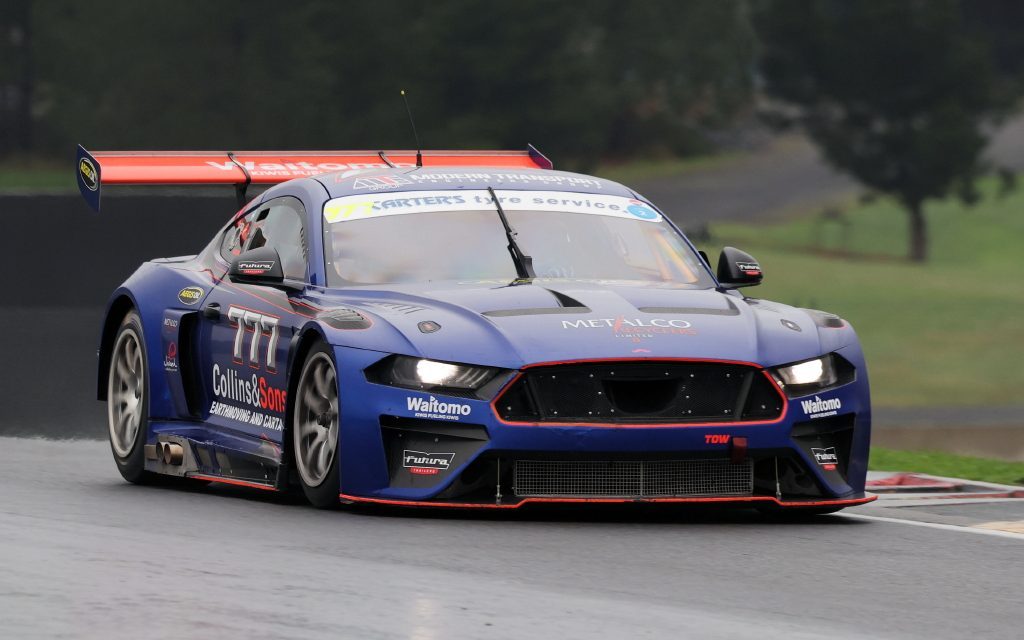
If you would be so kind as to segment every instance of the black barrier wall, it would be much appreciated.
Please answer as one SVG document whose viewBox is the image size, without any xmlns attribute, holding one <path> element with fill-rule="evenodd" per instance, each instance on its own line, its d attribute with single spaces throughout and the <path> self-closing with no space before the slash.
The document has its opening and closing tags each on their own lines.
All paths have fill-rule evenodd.
<svg viewBox="0 0 1024 640">
<path fill-rule="evenodd" d="M 5 285 L 0 300 L 0 387 L 6 399 L 0 406 L 0 435 L 42 435 L 50 437 L 105 437 L 105 406 L 96 400 L 96 351 L 103 307 L 110 293 L 146 259 L 191 254 L 198 252 L 238 208 L 232 191 L 226 189 L 223 196 L 188 197 L 181 195 L 155 196 L 113 194 L 104 198 L 102 214 L 93 213 L 78 195 L 56 196 L 0 196 L 0 216 L 3 238 L 0 248 L 0 271 Z"/>
<path fill-rule="evenodd" d="M 0 196 L 0 217 L 3 221 L 3 251 L 0 257 L 0 268 L 9 284 L 17 283 L 18 295 L 0 300 L 0 308 L 34 306 L 101 306 L 114 288 L 130 275 L 141 262 L 152 258 L 191 254 L 200 250 L 237 209 L 232 190 L 226 189 L 223 197 L 157 197 L 104 195 L 102 213 L 93 213 L 79 196 Z"/>
</svg>

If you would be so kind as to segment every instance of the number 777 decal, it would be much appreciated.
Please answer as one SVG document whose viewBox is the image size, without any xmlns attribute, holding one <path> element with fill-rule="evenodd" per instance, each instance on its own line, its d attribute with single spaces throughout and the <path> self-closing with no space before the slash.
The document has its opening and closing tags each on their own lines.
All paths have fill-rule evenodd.
<svg viewBox="0 0 1024 640">
<path fill-rule="evenodd" d="M 248 353 L 248 361 L 249 365 L 256 368 L 260 367 L 260 342 L 264 333 L 269 333 L 269 339 L 267 344 L 266 367 L 269 371 L 276 371 L 276 350 L 279 338 L 279 318 L 230 305 L 227 316 L 236 328 L 236 332 L 233 346 L 233 360 L 240 364 L 244 362 L 244 344 L 247 331 L 253 331 L 253 336 Z"/>
</svg>

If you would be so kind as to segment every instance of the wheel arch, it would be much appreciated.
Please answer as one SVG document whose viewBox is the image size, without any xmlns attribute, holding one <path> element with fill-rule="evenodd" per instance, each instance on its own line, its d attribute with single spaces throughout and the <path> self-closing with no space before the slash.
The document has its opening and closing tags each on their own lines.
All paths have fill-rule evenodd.
<svg viewBox="0 0 1024 640">
<path fill-rule="evenodd" d="M 97 354 L 98 358 L 97 375 L 97 399 L 101 401 L 107 401 L 107 380 L 109 373 L 111 351 L 119 328 L 126 315 L 136 308 L 135 301 L 126 293 L 122 292 L 116 295 L 109 304 L 103 322 L 100 343 Z"/>
<path fill-rule="evenodd" d="M 292 435 L 293 403 L 302 367 L 307 355 L 313 346 L 319 342 L 330 344 L 322 327 L 315 322 L 310 322 L 295 332 L 292 338 L 288 353 L 287 369 L 287 395 L 284 432 L 282 436 L 282 446 L 283 450 L 282 463 L 286 466 L 287 472 L 279 475 L 279 482 L 287 483 L 294 466 L 294 461 L 292 448 Z M 288 487 L 278 487 L 283 490 Z"/>
</svg>

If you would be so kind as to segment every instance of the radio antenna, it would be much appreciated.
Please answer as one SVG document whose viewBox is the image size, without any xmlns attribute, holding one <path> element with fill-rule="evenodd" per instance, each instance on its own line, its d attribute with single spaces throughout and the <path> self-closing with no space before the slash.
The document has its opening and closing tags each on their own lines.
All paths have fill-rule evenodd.
<svg viewBox="0 0 1024 640">
<path fill-rule="evenodd" d="M 400 92 L 409 118 L 414 137 L 417 150 L 416 155 L 416 167 L 422 167 L 422 157 L 421 146 L 409 104 L 404 90 L 401 90 Z"/>
</svg>

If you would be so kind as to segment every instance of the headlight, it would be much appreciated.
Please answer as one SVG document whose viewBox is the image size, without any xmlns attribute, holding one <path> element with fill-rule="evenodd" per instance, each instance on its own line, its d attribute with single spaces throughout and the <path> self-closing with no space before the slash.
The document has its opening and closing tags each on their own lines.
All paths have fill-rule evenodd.
<svg viewBox="0 0 1024 640">
<path fill-rule="evenodd" d="M 793 397 L 816 392 L 834 385 L 840 380 L 833 355 L 829 355 L 777 368 L 772 372 L 773 376 L 789 397 Z"/>
<path fill-rule="evenodd" d="M 384 359 L 366 370 L 367 379 L 371 382 L 410 389 L 461 396 L 486 398 L 492 384 L 499 377 L 503 370 L 495 368 L 444 362 L 427 359 L 396 355 Z"/>
<path fill-rule="evenodd" d="M 391 370 L 392 382 L 397 385 L 418 388 L 445 387 L 459 389 L 478 389 L 494 375 L 495 369 L 448 363 L 431 360 L 400 356 L 394 360 Z"/>
</svg>

